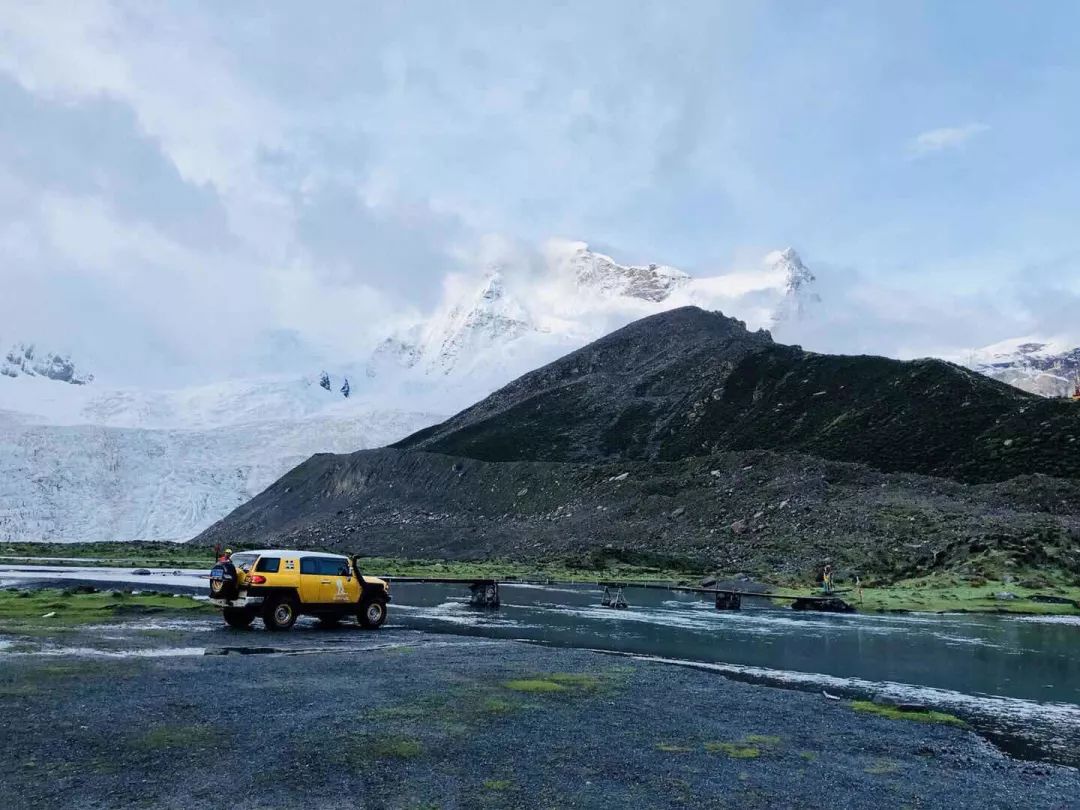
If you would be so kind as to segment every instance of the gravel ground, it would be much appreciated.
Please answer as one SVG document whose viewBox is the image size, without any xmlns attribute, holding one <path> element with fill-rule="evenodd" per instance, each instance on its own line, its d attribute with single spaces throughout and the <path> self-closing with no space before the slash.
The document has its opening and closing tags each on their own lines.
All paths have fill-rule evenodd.
<svg viewBox="0 0 1080 810">
<path fill-rule="evenodd" d="M 823 807 L 1080 808 L 1080 774 L 1072 769 L 1010 760 L 974 734 L 956 728 L 873 717 L 816 695 L 730 681 L 710 673 L 592 652 L 391 629 L 373 633 L 350 628 L 325 632 L 306 626 L 290 634 L 158 628 L 141 638 L 142 657 L 7 654 L 0 658 L 0 704 L 5 732 L 0 739 L 0 791 L 5 809 L 40 807 L 397 808 Z M 101 629 L 72 632 L 59 639 L 68 650 L 88 644 Z M 260 647 L 264 654 L 239 654 Z"/>
</svg>

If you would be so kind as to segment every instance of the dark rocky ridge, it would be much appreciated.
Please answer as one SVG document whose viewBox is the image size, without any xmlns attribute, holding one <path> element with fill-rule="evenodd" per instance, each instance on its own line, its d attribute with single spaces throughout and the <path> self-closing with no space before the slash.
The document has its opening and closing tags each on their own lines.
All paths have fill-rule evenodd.
<svg viewBox="0 0 1080 810">
<path fill-rule="evenodd" d="M 585 556 L 654 557 L 734 571 L 803 573 L 828 555 L 849 568 L 895 575 L 1000 553 L 1022 565 L 1061 567 L 1080 572 L 1080 486 L 1073 437 L 1080 434 L 1080 407 L 1036 398 L 947 363 L 817 355 L 774 343 L 766 332 L 749 333 L 736 321 L 688 307 L 642 320 L 518 380 L 447 422 L 414 435 L 393 448 L 313 457 L 198 537 L 198 542 L 249 542 L 362 550 L 371 554 L 451 558 Z"/>
<path fill-rule="evenodd" d="M 671 460 L 726 450 L 768 449 L 803 452 L 835 460 L 863 463 L 885 471 L 917 472 L 969 481 L 996 481 L 1031 472 L 1080 478 L 1080 408 L 1072 403 L 1043 399 L 941 360 L 898 361 L 879 357 L 821 355 L 773 343 L 767 332 L 749 333 L 739 321 L 688 307 L 645 318 L 521 378 L 444 423 L 415 434 L 394 446 L 495 461 L 526 460 L 590 462 L 620 459 Z"/>
</svg>

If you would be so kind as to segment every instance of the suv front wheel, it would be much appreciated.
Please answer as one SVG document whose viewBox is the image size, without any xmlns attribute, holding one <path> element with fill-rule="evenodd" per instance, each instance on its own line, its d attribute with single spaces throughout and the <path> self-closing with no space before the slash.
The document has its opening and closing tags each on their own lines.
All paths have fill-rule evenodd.
<svg viewBox="0 0 1080 810">
<path fill-rule="evenodd" d="M 298 611 L 296 601 L 291 595 L 279 595 L 268 598 L 264 606 L 262 616 L 266 630 L 283 631 L 291 629 L 298 617 Z"/>
<path fill-rule="evenodd" d="M 369 629 L 377 629 L 384 623 L 387 617 L 387 605 L 385 601 L 380 599 L 374 599 L 362 604 L 358 614 L 358 618 L 362 626 Z"/>
</svg>

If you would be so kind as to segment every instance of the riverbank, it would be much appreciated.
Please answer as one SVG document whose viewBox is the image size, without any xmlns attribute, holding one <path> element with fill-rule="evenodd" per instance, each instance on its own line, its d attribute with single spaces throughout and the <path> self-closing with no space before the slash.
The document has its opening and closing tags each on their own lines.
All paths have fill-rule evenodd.
<svg viewBox="0 0 1080 810">
<path fill-rule="evenodd" d="M 840 595 L 862 612 L 963 612 L 1044 615 L 1080 615 L 1080 578 L 1059 568 L 1006 569 L 995 559 L 992 573 L 960 572 L 944 570 L 895 581 L 866 576 L 861 595 L 850 578 L 839 583 Z M 544 562 L 497 559 L 482 561 L 434 560 L 366 556 L 361 562 L 367 574 L 404 577 L 490 578 L 541 582 L 592 583 L 610 581 L 700 586 L 703 581 L 746 581 L 743 573 L 706 574 L 688 564 L 666 558 L 622 560 L 616 556 L 556 559 Z M 165 543 L 108 543 L 78 544 L 25 543 L 0 545 L 0 563 L 22 563 L 68 565 L 74 561 L 91 567 L 208 568 L 213 564 L 212 554 L 189 545 Z M 751 590 L 776 589 L 786 593 L 821 594 L 819 586 L 800 580 L 769 581 L 767 577 L 754 581 Z"/>
<path fill-rule="evenodd" d="M 732 681 L 708 672 L 628 657 L 518 643 L 392 629 L 373 634 L 350 628 L 327 632 L 308 626 L 286 635 L 226 631 L 213 622 L 159 626 L 130 653 L 74 655 L 94 628 L 64 634 L 54 655 L 5 655 L 0 677 L 0 705 L 11 732 L 0 738 L 0 788 L 12 809 L 57 804 L 74 807 L 343 806 L 402 808 L 515 807 L 820 807 L 825 796 L 833 807 L 1080 807 L 1080 776 L 1073 769 L 1010 760 L 971 732 L 948 724 L 889 719 L 822 696 Z"/>
</svg>

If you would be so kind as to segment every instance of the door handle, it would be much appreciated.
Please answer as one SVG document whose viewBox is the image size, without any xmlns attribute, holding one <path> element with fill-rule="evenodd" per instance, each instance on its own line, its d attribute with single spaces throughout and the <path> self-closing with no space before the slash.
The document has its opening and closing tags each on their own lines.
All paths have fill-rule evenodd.
<svg viewBox="0 0 1080 810">
<path fill-rule="evenodd" d="M 322 581 L 321 579 L 321 584 L 331 584 L 331 580 L 327 579 L 323 579 Z"/>
</svg>

